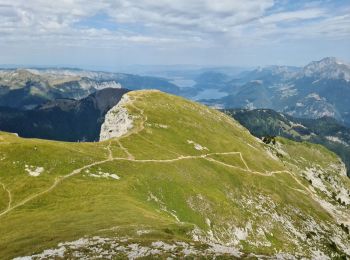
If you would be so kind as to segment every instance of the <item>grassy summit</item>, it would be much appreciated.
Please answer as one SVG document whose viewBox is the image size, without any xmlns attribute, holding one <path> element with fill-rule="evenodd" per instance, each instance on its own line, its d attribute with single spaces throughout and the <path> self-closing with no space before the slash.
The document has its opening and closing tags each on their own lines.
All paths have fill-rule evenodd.
<svg viewBox="0 0 350 260">
<path fill-rule="evenodd" d="M 29 255 L 39 257 L 105 257 L 112 254 L 115 258 L 144 256 L 177 257 L 202 255 L 208 257 L 215 255 L 243 257 L 288 255 L 314 257 L 318 255 L 341 256 L 350 255 L 347 225 L 349 205 L 346 201 L 350 187 L 350 181 L 340 173 L 343 165 L 334 154 L 319 146 L 279 139 L 276 146 L 266 145 L 254 137 L 244 128 L 229 117 L 220 112 L 181 98 L 156 91 L 135 91 L 127 94 L 131 101 L 125 106 L 133 120 L 133 127 L 125 136 L 97 143 L 69 143 L 30 139 L 24 139 L 5 133 L 0 134 L 0 259 Z M 333 181 L 345 191 L 340 200 L 335 193 Z"/>
</svg>

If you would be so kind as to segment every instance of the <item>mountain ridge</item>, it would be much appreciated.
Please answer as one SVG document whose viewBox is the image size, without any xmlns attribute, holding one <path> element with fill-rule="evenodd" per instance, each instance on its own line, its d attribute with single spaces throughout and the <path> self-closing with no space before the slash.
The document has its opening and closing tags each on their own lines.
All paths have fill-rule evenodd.
<svg viewBox="0 0 350 260">
<path fill-rule="evenodd" d="M 295 117 L 312 118 L 317 118 L 325 116 L 331 116 L 343 123 L 350 125 L 350 112 L 348 104 L 350 97 L 350 66 L 340 62 L 334 58 L 326 58 L 319 61 L 310 63 L 300 70 L 289 72 L 286 77 L 284 70 L 280 73 L 274 74 L 274 70 L 268 68 L 246 74 L 240 79 L 233 81 L 231 86 L 227 87 L 230 91 L 227 96 L 217 99 L 212 99 L 202 100 L 203 103 L 209 105 L 221 108 L 261 108 L 272 109 Z"/>
<path fill-rule="evenodd" d="M 106 88 L 124 88 L 136 90 L 137 89 L 148 89 L 156 87 L 164 91 L 172 93 L 178 93 L 179 88 L 165 79 L 156 77 L 141 76 L 129 74 L 92 71 L 88 71 L 77 69 L 29 69 L 21 68 L 19 69 L 10 69 L 0 70 L 0 106 L 5 106 L 29 110 L 48 101 L 60 98 L 66 98 L 81 99 L 99 90 Z"/>
<path fill-rule="evenodd" d="M 306 77 L 304 76 L 326 79 L 343 79 L 349 82 L 350 78 L 350 65 L 339 59 L 334 57 L 327 57 L 319 61 L 314 61 L 305 66 L 302 71 L 300 77 Z"/>
<path fill-rule="evenodd" d="M 343 165 L 337 156 L 321 146 L 278 139 L 276 145 L 267 145 L 254 137 L 236 121 L 220 112 L 182 98 L 155 91 L 132 91 L 127 93 L 128 99 L 123 106 L 132 118 L 133 126 L 124 135 L 101 142 L 91 143 L 70 143 L 33 139 L 22 139 L 12 134 L 0 133 L 1 152 L 0 157 L 0 180 L 4 196 L 0 196 L 0 232 L 2 236 L 0 243 L 0 256 L 5 259 L 22 256 L 45 258 L 97 258 L 106 255 L 117 257 L 165 257 L 182 258 L 186 257 L 261 258 L 290 258 L 345 257 L 350 254 L 347 229 L 349 209 L 348 200 L 349 180 L 343 174 Z M 341 193 L 342 204 L 332 194 Z"/>
</svg>

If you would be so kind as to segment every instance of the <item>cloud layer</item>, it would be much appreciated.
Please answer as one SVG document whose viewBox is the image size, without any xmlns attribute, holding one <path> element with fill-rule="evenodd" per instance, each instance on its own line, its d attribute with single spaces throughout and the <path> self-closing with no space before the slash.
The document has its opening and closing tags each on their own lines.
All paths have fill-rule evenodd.
<svg viewBox="0 0 350 260">
<path fill-rule="evenodd" d="M 208 60 L 223 53 L 222 48 L 226 48 L 232 58 L 239 48 L 251 56 L 262 49 L 272 45 L 277 49 L 283 45 L 287 47 L 294 41 L 301 46 L 311 44 L 316 41 L 322 41 L 323 45 L 342 44 L 350 39 L 350 4 L 345 1 L 301 1 L 283 0 L 279 1 L 269 0 L 222 0 L 218 1 L 206 0 L 102 0 L 98 1 L 64 0 L 49 1 L 43 0 L 0 0 L 0 52 L 5 60 L 12 61 L 6 49 L 23 53 L 27 50 L 31 51 L 33 47 L 40 45 L 44 52 L 55 51 L 67 51 L 71 48 L 81 49 L 86 54 L 86 49 L 99 53 L 102 49 L 106 52 L 117 53 L 122 50 L 126 59 L 125 52 L 130 52 L 130 63 L 137 63 L 133 54 L 146 50 L 152 55 L 157 55 L 159 62 L 166 58 L 177 63 L 179 54 L 185 55 L 183 63 L 201 62 L 203 53 L 208 53 Z M 146 55 L 138 63 L 152 63 Z M 20 57 L 12 57 L 13 61 L 20 63 Z M 43 62 L 50 57 L 38 56 Z M 193 58 L 187 55 L 193 51 Z M 55 59 L 54 55 L 50 58 Z"/>
</svg>

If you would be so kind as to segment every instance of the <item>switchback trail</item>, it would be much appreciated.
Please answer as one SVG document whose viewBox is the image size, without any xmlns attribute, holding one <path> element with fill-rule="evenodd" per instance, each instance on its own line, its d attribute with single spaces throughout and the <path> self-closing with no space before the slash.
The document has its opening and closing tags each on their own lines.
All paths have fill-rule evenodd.
<svg viewBox="0 0 350 260">
<path fill-rule="evenodd" d="M 205 154 L 197 155 L 181 155 L 176 158 L 170 159 L 136 159 L 130 154 L 126 148 L 124 148 L 128 156 L 127 158 L 119 157 L 113 157 L 111 146 L 111 141 L 107 147 L 108 153 L 108 157 L 107 159 L 91 163 L 74 170 L 70 173 L 66 175 L 62 176 L 56 178 L 53 184 L 48 188 L 38 193 L 32 195 L 20 202 L 15 205 L 11 206 L 12 201 L 10 191 L 6 190 L 8 192 L 10 200 L 8 208 L 4 211 L 0 213 L 0 217 L 5 215 L 15 209 L 51 191 L 57 187 L 60 183 L 69 178 L 78 174 L 82 171 L 89 168 L 94 166 L 103 164 L 107 162 L 114 161 L 128 161 L 138 163 L 170 163 L 183 160 L 200 159 L 207 159 L 207 160 L 215 163 L 219 163 L 228 167 L 236 168 L 243 171 L 266 176 L 270 176 L 276 173 L 289 172 L 287 171 L 263 172 L 251 171 L 245 161 L 241 152 L 217 152 Z M 239 155 L 242 160 L 243 164 L 245 164 L 247 168 L 243 168 L 236 166 L 230 165 L 216 160 L 208 157 L 212 155 Z M 5 187 L 4 185 L 1 186 Z"/>
</svg>

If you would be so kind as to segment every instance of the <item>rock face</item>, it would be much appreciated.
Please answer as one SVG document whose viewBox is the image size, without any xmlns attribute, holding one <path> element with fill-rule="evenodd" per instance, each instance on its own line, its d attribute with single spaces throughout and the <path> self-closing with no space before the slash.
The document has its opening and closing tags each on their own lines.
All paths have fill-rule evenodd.
<svg viewBox="0 0 350 260">
<path fill-rule="evenodd" d="M 303 77 L 315 77 L 321 79 L 343 79 L 347 81 L 350 81 L 350 66 L 344 62 L 336 58 L 332 57 L 328 57 L 318 61 L 316 61 L 312 62 L 303 68 L 301 75 Z"/>
<path fill-rule="evenodd" d="M 128 113 L 127 109 L 124 106 L 130 102 L 129 95 L 125 94 L 117 105 L 110 109 L 105 116 L 105 120 L 101 127 L 100 137 L 100 141 L 102 141 L 121 136 L 127 133 L 129 129 L 133 128 L 133 122 L 132 118 Z"/>
</svg>

